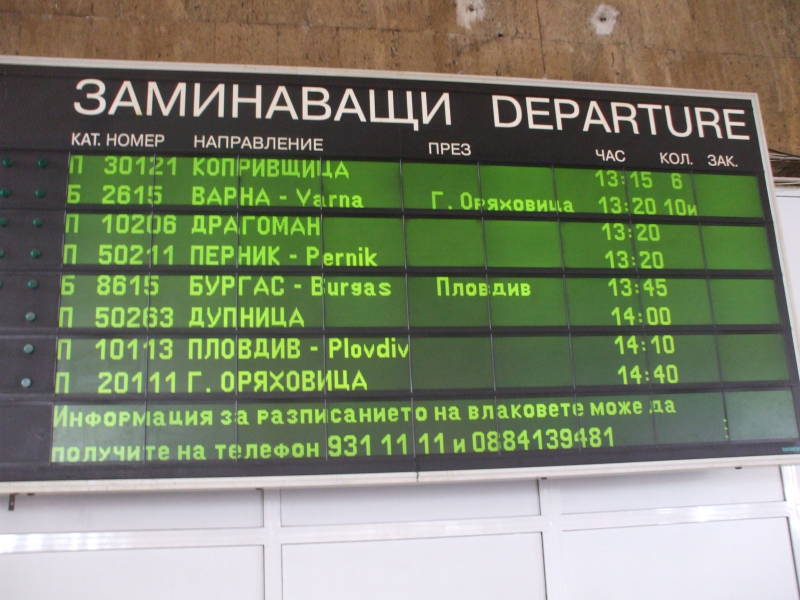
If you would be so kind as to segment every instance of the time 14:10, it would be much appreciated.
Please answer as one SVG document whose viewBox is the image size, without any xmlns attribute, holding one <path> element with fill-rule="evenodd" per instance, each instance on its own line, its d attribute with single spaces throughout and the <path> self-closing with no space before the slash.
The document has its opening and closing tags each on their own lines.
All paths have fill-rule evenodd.
<svg viewBox="0 0 800 600">
<path fill-rule="evenodd" d="M 676 347 L 674 336 L 669 334 L 660 334 L 645 338 L 634 335 L 625 336 L 621 335 L 614 337 L 614 343 L 620 355 L 631 354 L 636 354 L 650 350 L 658 354 L 674 354 Z"/>
</svg>

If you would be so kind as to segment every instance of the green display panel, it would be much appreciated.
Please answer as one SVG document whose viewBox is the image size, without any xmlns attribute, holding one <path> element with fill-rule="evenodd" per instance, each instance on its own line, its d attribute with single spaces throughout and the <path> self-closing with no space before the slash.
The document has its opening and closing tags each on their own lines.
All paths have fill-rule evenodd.
<svg viewBox="0 0 800 600">
<path fill-rule="evenodd" d="M 100 271 L 61 273 L 55 393 L 66 398 L 123 396 L 143 399 L 232 396 L 239 401 L 317 396 L 309 411 L 329 411 L 358 396 L 362 417 L 378 406 L 421 411 L 378 438 L 359 417 L 349 424 L 366 433 L 344 433 L 355 455 L 419 454 L 455 452 L 450 436 L 468 436 L 473 445 L 522 447 L 539 451 L 729 441 L 758 429 L 741 405 L 755 392 L 739 391 L 740 384 L 781 388 L 764 404 L 777 412 L 791 379 L 774 265 L 769 251 L 767 226 L 730 219 L 760 217 L 760 200 L 751 177 L 668 172 L 489 165 L 334 161 L 351 179 L 314 180 L 343 197 L 372 198 L 371 206 L 385 213 L 339 214 L 335 209 L 309 215 L 282 212 L 233 213 L 111 212 L 66 212 L 63 262 Z M 504 394 L 533 394 L 538 411 L 548 404 L 537 395 L 566 394 L 571 409 L 544 413 L 547 427 L 526 433 L 498 428 Z M 572 207 L 577 218 L 547 214 L 532 218 L 494 217 L 484 199 L 528 196 Z M 197 159 L 172 157 L 160 162 L 175 171 L 153 176 L 167 192 L 162 204 L 178 206 L 198 190 L 190 173 L 197 170 Z M 235 183 L 243 164 L 252 177 L 275 170 L 268 184 L 281 191 L 284 162 L 261 163 L 242 159 L 217 159 Z M 117 176 L 102 176 L 109 157 L 85 156 L 83 169 L 95 169 L 91 179 L 70 178 L 70 186 L 123 185 Z M 423 406 L 468 424 L 432 425 L 419 422 Z M 488 432 L 477 433 L 469 424 L 471 411 L 491 417 Z M 458 399 L 437 401 L 426 394 L 484 395 L 472 405 Z M 227 188 L 232 182 L 204 174 L 198 185 Z M 297 168 L 319 176 L 322 163 L 302 160 Z M 219 443 L 236 434 L 231 423 L 214 434 Z M 101 337 L 73 337 L 67 331 L 109 331 Z M 592 394 L 602 389 L 620 390 L 611 399 L 595 400 Z M 298 438 L 312 444 L 314 428 L 297 428 Z M 142 268 L 127 274 L 103 270 L 109 265 Z M 180 274 L 170 267 L 200 267 L 202 272 Z M 396 399 L 397 395 L 422 394 L 420 402 Z M 346 453 L 337 440 L 325 452 Z M 781 427 L 779 437 L 792 437 L 796 429 Z M 327 412 L 315 427 L 331 428 Z M 732 429 L 731 411 L 744 421 Z M 252 436 L 259 429 L 243 416 Z M 656 399 L 657 390 L 676 390 Z M 289 430 L 278 435 L 294 440 Z"/>
<path fill-rule="evenodd" d="M 484 469 L 616 470 L 613 465 L 695 460 L 784 463 L 799 453 L 798 379 L 789 311 L 755 115 L 749 99 L 656 94 L 531 86 L 418 81 L 401 92 L 347 76 L 325 89 L 298 75 L 268 75 L 214 88 L 185 74 L 166 96 L 168 77 L 144 81 L 140 72 L 101 80 L 109 93 L 86 91 L 100 79 L 87 75 L 78 81 L 9 67 L 0 80 L 54 87 L 53 98 L 70 97 L 67 114 L 54 113 L 59 139 L 44 130 L 29 138 L 20 123 L 39 123 L 5 86 L 0 105 L 12 118 L 0 126 L 0 351 L 7 369 L 0 377 L 0 482 L 47 482 L 258 477 L 260 486 L 272 476 L 401 474 Z"/>
<path fill-rule="evenodd" d="M 65 216 L 55 344 L 53 462 L 86 464 L 74 459 L 117 438 L 129 454 L 106 461 L 171 462 L 181 450 L 191 463 L 241 461 L 245 439 L 253 461 L 292 461 L 552 453 L 789 439 L 798 434 L 790 391 L 794 376 L 767 226 L 752 177 L 669 172 L 499 165 L 345 161 L 261 161 L 245 158 L 75 156 L 67 185 L 71 198 Z M 531 218 L 490 212 L 488 199 L 529 197 L 557 209 Z M 292 203 L 306 183 L 317 194 L 365 200 L 363 215 L 329 204 Z M 157 191 L 129 204 L 103 202 L 103 189 Z M 251 204 L 249 188 L 261 185 L 268 202 Z M 346 171 L 348 178 L 322 177 L 323 169 Z M 131 164 L 129 176 L 107 172 Z"/>
</svg>

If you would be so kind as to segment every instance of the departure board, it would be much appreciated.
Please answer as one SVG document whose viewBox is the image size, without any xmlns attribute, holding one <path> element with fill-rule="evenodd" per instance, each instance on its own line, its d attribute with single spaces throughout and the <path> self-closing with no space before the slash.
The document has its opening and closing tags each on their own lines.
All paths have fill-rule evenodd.
<svg viewBox="0 0 800 600">
<path fill-rule="evenodd" d="M 3 490 L 48 488 L 54 482 L 172 481 L 211 478 L 268 482 L 280 476 L 450 473 L 568 473 L 579 467 L 601 472 L 619 464 L 664 465 L 680 461 L 791 462 L 799 451 L 797 368 L 765 166 L 760 120 L 753 95 L 502 79 L 359 72 L 214 67 L 6 58 L 0 68 L 0 376 L 0 480 Z"/>
</svg>

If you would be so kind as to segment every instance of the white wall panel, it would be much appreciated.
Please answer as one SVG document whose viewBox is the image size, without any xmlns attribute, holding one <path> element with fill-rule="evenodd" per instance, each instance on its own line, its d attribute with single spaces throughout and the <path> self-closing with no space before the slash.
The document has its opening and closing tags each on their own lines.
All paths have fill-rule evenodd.
<svg viewBox="0 0 800 600">
<path fill-rule="evenodd" d="M 440 519 L 448 520 L 512 516 L 535 515 L 539 513 L 538 487 L 535 481 L 498 483 L 374 487 L 356 488 L 291 490 L 282 492 L 282 524 L 289 526 L 319 524 L 378 523 L 397 521 L 420 521 Z"/>
<path fill-rule="evenodd" d="M 75 600 L 147 600 L 166 599 L 217 600 L 224 599 L 249 600 L 263 600 L 263 550 L 258 547 L 221 548 L 153 550 L 122 550 L 103 552 L 43 553 L 11 555 L 0 555 L 0 597 L 9 600 L 46 600 L 50 599 Z"/>
<path fill-rule="evenodd" d="M 798 596 L 787 521 L 783 519 L 754 519 L 748 520 L 567 532 L 563 539 L 563 551 L 567 560 L 569 576 L 565 578 L 565 598 L 591 598 L 595 600 L 674 600 L 678 598 L 701 598 L 705 600 L 796 600 Z"/>
<path fill-rule="evenodd" d="M 794 328 L 800 327 L 800 279 L 800 237 L 797 233 L 800 226 L 800 189 L 779 189 L 776 198 L 776 209 L 775 220 L 777 232 L 782 246 L 782 264 L 785 278 L 788 280 L 787 293 L 792 304 L 791 309 Z M 797 340 L 797 332 L 794 336 Z"/>
<path fill-rule="evenodd" d="M 454 598 L 461 600 L 485 600 L 489 598 L 521 598 L 536 600 L 545 599 L 541 536 L 537 534 L 488 536 L 381 542 L 361 542 L 286 546 L 283 553 L 283 599 L 288 600 L 307 600 L 317 598 L 328 600 L 352 600 L 356 598 L 379 598 L 383 600 L 438 600 Z"/>
<path fill-rule="evenodd" d="M 256 490 L 242 491 L 181 493 L 147 493 L 17 496 L 15 511 L 0 510 L 0 533 L 108 531 L 167 529 L 256 527 L 263 523 L 262 494 Z"/>
<path fill-rule="evenodd" d="M 567 479 L 559 482 L 563 513 L 582 513 L 702 505 L 779 501 L 783 498 L 782 484 L 779 467 L 765 467 L 759 468 L 702 470 L 683 472 Z"/>
</svg>

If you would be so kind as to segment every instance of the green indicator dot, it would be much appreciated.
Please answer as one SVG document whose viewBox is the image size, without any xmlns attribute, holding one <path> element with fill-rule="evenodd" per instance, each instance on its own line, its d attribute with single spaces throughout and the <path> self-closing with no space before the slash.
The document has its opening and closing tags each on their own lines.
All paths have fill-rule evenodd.
<svg viewBox="0 0 800 600">
<path fill-rule="evenodd" d="M 35 259 L 40 257 L 41 255 L 41 251 L 37 249 L 32 249 L 29 254 L 30 254 L 31 257 Z"/>
<path fill-rule="evenodd" d="M 44 222 L 42 218 L 36 218 L 32 219 L 32 225 L 37 228 L 42 227 Z"/>
<path fill-rule="evenodd" d="M 36 321 L 37 317 L 36 313 L 32 312 L 27 312 L 24 317 L 26 321 L 31 322 Z"/>
<path fill-rule="evenodd" d="M 21 379 L 20 384 L 23 388 L 30 388 L 32 385 L 32 381 L 31 379 L 26 377 L 26 378 Z"/>
<path fill-rule="evenodd" d="M 11 195 L 11 191 L 9 189 L 5 188 L 0 188 L 0 197 L 8 197 Z"/>
<path fill-rule="evenodd" d="M 6 217 L 0 217 L 0 227 L 6 227 L 9 223 L 9 219 Z"/>
<path fill-rule="evenodd" d="M 46 196 L 46 192 L 44 189 L 38 188 L 34 191 L 34 195 L 38 198 L 42 198 Z"/>
<path fill-rule="evenodd" d="M 46 168 L 49 164 L 47 160 L 43 158 L 41 158 L 37 160 L 37 167 L 42 168 Z"/>
<path fill-rule="evenodd" d="M 3 158 L 1 162 L 2 166 L 7 168 L 12 166 L 14 164 L 12 160 L 9 158 Z"/>
<path fill-rule="evenodd" d="M 5 256 L 5 252 L 4 249 L 0 248 L 0 258 L 3 258 Z"/>
<path fill-rule="evenodd" d="M 27 287 L 31 289 L 35 289 L 39 287 L 39 282 L 36 280 L 32 279 L 27 281 Z"/>
<path fill-rule="evenodd" d="M 35 346 L 32 344 L 28 343 L 23 346 L 23 352 L 26 354 L 33 354 L 35 350 Z"/>
</svg>

